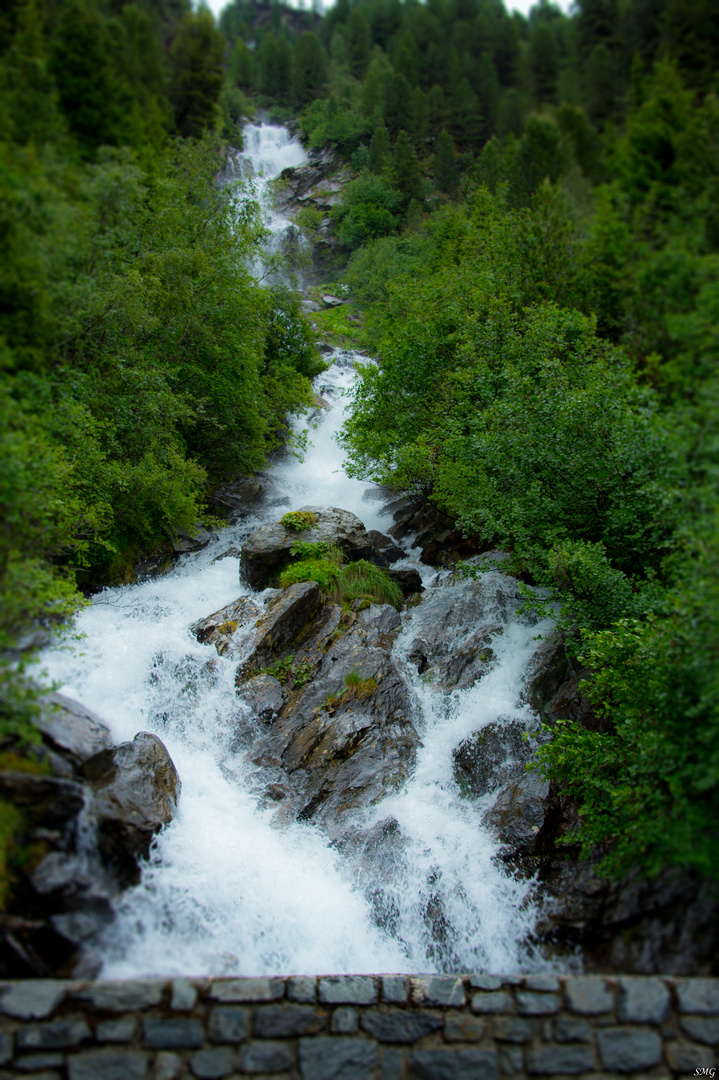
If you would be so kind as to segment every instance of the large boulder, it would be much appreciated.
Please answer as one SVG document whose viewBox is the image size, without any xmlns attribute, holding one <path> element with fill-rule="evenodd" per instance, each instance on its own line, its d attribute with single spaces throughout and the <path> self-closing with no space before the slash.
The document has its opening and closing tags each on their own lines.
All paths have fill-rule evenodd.
<svg viewBox="0 0 719 1080">
<path fill-rule="evenodd" d="M 99 717 L 84 705 L 60 693 L 50 693 L 44 699 L 42 712 L 36 722 L 45 742 L 56 752 L 69 758 L 76 766 L 113 744 L 108 727 Z"/>
<path fill-rule="evenodd" d="M 285 528 L 280 522 L 268 523 L 253 533 L 243 544 L 240 567 L 241 578 L 254 589 L 261 589 L 267 586 L 278 570 L 292 559 L 291 549 L 298 540 L 311 543 L 328 542 L 340 546 L 348 560 L 365 559 L 387 566 L 403 557 L 405 552 L 381 533 L 366 530 L 360 519 L 350 512 L 340 509 L 304 505 L 300 510 L 312 512 L 317 520 L 315 525 L 301 532 Z"/>
<path fill-rule="evenodd" d="M 198 621 L 190 626 L 190 632 L 202 643 L 214 644 L 220 656 L 226 653 L 230 655 L 237 650 L 242 629 L 257 619 L 261 612 L 260 608 L 250 597 L 242 596 L 211 615 Z"/>
<path fill-rule="evenodd" d="M 141 875 L 137 860 L 147 855 L 155 834 L 174 817 L 182 784 L 164 743 L 152 733 L 140 732 L 133 741 L 101 752 L 84 763 L 83 772 L 92 794 L 89 810 L 98 830 L 98 848 L 104 864 L 112 869 L 123 886 L 136 883 Z"/>
</svg>

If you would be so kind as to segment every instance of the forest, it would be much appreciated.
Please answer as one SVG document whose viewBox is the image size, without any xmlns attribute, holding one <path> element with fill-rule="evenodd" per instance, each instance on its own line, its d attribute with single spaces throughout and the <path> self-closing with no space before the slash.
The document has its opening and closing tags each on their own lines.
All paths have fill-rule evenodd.
<svg viewBox="0 0 719 1080">
<path fill-rule="evenodd" d="M 330 218 L 340 249 L 326 276 L 344 287 L 361 319 L 360 341 L 380 363 L 363 367 L 344 441 L 354 474 L 427 499 L 485 545 L 511 551 L 512 571 L 557 603 L 569 646 L 592 673 L 586 689 L 600 722 L 593 730 L 561 721 L 536 764 L 581 807 L 583 849 L 601 851 L 606 874 L 679 865 L 719 876 L 719 504 L 717 500 L 719 293 L 719 28 L 710 0 L 578 0 L 570 16 L 544 0 L 526 17 L 508 13 L 500 0 L 340 0 L 325 13 L 236 0 L 218 18 L 179 0 L 14 0 L 0 22 L 0 157 L 4 253 L 0 283 L 2 518 L 0 566 L 3 733 L 27 733 L 35 690 L 28 665 L 45 629 L 66 627 L 88 584 L 123 581 L 138 558 L 207 517 L 210 493 L 224 476 L 255 472 L 285 436 L 287 417 L 307 405 L 321 364 L 296 295 L 259 286 L 247 268 L 263 234 L 258 207 L 215 183 L 227 147 L 241 145 L 241 123 L 258 113 L 296 124 L 309 148 L 332 147 L 352 176 Z M 308 207 L 299 220 L 309 238 L 320 222 Z"/>
</svg>

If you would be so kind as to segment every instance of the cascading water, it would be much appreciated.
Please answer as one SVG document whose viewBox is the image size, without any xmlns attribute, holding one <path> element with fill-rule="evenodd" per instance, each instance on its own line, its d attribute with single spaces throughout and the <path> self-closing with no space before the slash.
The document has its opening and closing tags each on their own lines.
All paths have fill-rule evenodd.
<svg viewBox="0 0 719 1080">
<path fill-rule="evenodd" d="M 184 784 L 178 814 L 158 839 L 138 885 L 123 895 L 115 920 L 98 943 L 105 978 L 145 974 L 245 974 L 460 970 L 528 971 L 550 966 L 528 943 L 537 917 L 530 883 L 510 877 L 496 858 L 498 844 L 482 821 L 488 800 L 464 800 L 453 771 L 453 751 L 464 737 L 486 726 L 518 719 L 530 729 L 536 720 L 519 701 L 523 672 L 543 629 L 516 615 L 517 598 L 495 571 L 479 582 L 457 582 L 407 558 L 404 565 L 420 568 L 426 585 L 425 602 L 406 612 L 395 650 L 415 700 L 422 743 L 413 775 L 402 790 L 354 814 L 357 833 L 389 836 L 373 853 L 336 850 L 319 827 L 306 823 L 283 824 L 254 794 L 257 768 L 244 757 L 242 740 L 260 725 L 234 691 L 237 658 L 218 657 L 214 647 L 198 643 L 187 627 L 250 590 L 238 585 L 237 558 L 217 558 L 261 524 L 303 504 L 335 506 L 355 512 L 368 527 L 386 531 L 393 521 L 375 490 L 345 474 L 335 436 L 343 421 L 346 392 L 355 378 L 353 354 L 337 353 L 332 367 L 318 379 L 316 388 L 329 404 L 310 433 L 311 444 L 303 462 L 289 457 L 268 471 L 266 510 L 222 531 L 204 551 L 182 558 L 169 574 L 134 586 L 105 590 L 77 620 L 85 641 L 74 651 L 49 651 L 44 660 L 51 676 L 64 684 L 64 690 L 104 716 L 117 741 L 132 739 L 138 730 L 156 731 L 169 750 Z M 412 658 L 417 640 L 438 624 L 438 610 L 449 612 L 443 649 L 450 655 L 460 649 L 471 628 L 452 625 L 452 605 L 469 594 L 483 602 L 497 626 L 492 667 L 475 686 L 445 693 L 420 675 Z M 268 134 L 264 126 L 257 136 L 259 148 Z"/>
</svg>

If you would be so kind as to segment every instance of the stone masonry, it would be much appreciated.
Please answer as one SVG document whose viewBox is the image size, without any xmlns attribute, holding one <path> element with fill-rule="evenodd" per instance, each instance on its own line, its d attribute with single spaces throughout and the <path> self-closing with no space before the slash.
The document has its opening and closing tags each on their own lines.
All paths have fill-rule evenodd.
<svg viewBox="0 0 719 1080">
<path fill-rule="evenodd" d="M 156 979 L 108 982 L 37 980 L 0 982 L 0 1078 L 21 1077 L 39 1080 L 237 1080 L 241 1077 L 308 1080 L 488 1080 L 500 1077 L 678 1077 L 715 1074 L 719 1044 L 719 979 L 591 976 L 558 977 L 546 974 L 529 976 L 343 976 L 274 978 Z"/>
</svg>

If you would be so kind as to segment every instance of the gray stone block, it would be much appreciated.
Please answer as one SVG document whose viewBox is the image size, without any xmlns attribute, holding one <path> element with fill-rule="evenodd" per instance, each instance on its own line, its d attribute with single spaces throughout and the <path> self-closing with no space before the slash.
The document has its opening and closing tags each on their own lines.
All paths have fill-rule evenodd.
<svg viewBox="0 0 719 1080">
<path fill-rule="evenodd" d="M 545 992 L 517 991 L 516 998 L 520 1015 L 527 1016 L 543 1016 L 555 1014 L 561 1010 L 561 998 L 556 994 Z"/>
<path fill-rule="evenodd" d="M 590 1047 L 581 1045 L 568 1045 L 552 1045 L 530 1050 L 527 1056 L 527 1070 L 530 1075 L 575 1075 L 592 1070 L 594 1066 L 594 1060 Z"/>
<path fill-rule="evenodd" d="M 522 1050 L 517 1046 L 508 1045 L 499 1048 L 499 1060 L 502 1072 L 502 1076 L 506 1074 L 510 1075 L 522 1072 L 524 1068 Z"/>
<path fill-rule="evenodd" d="M 135 1033 L 137 1022 L 134 1016 L 123 1017 L 123 1018 L 98 1022 L 96 1029 L 96 1038 L 98 1042 L 126 1043 L 132 1040 Z"/>
<path fill-rule="evenodd" d="M 274 1001 L 284 997 L 285 985 L 283 979 L 257 978 L 235 979 L 218 980 L 212 983 L 209 996 L 213 1000 L 230 1003 Z"/>
<path fill-rule="evenodd" d="M 224 1046 L 201 1050 L 192 1056 L 190 1064 L 193 1075 L 203 1080 L 221 1080 L 232 1073 L 234 1068 L 234 1056 L 232 1051 Z"/>
<path fill-rule="evenodd" d="M 488 991 L 500 990 L 504 983 L 503 977 L 495 975 L 475 975 L 470 977 L 469 981 L 471 988 Z"/>
<path fill-rule="evenodd" d="M 508 1013 L 514 1011 L 514 1002 L 512 996 L 508 993 L 504 991 L 478 993 L 473 995 L 471 1001 L 471 1008 L 474 1013 Z"/>
<path fill-rule="evenodd" d="M 327 1018 L 326 1013 L 309 1006 L 295 1005 L 285 1006 L 268 1006 L 258 1010 L 255 1015 L 254 1026 L 254 1035 L 265 1038 L 284 1038 L 314 1034 L 320 1031 L 325 1027 Z"/>
<path fill-rule="evenodd" d="M 696 1045 L 677 1040 L 672 1040 L 666 1044 L 666 1055 L 669 1066 L 673 1071 L 693 1075 L 696 1069 L 710 1068 L 716 1065 L 716 1058 L 714 1052 L 709 1047 Z"/>
<path fill-rule="evenodd" d="M 409 979 L 405 976 L 383 976 L 381 980 L 381 997 L 383 1002 L 398 1004 L 406 1004 L 409 990 Z"/>
<path fill-rule="evenodd" d="M 197 992 L 195 988 L 187 979 L 181 978 L 172 979 L 171 990 L 171 998 L 170 1007 L 172 1011 L 183 1012 L 187 1012 L 192 1011 L 197 1001 Z"/>
<path fill-rule="evenodd" d="M 568 1005 L 571 1011 L 584 1015 L 598 1015 L 609 1012 L 613 1009 L 613 997 L 604 980 L 601 976 L 580 976 L 573 978 L 567 979 L 564 985 Z"/>
<path fill-rule="evenodd" d="M 239 1062 L 241 1071 L 249 1073 L 273 1073 L 289 1070 L 293 1064 L 293 1057 L 290 1049 L 285 1043 L 266 1041 L 268 1042 L 246 1044 L 241 1050 Z"/>
<path fill-rule="evenodd" d="M 680 1025 L 683 1031 L 693 1039 L 700 1042 L 711 1045 L 719 1044 L 719 1019 L 715 1019 L 706 1017 L 682 1017 L 680 1021 Z"/>
<path fill-rule="evenodd" d="M 69 1058 L 67 1066 L 68 1080 L 147 1080 L 148 1070 L 147 1054 L 131 1051 L 125 1052 L 100 1050 L 82 1053 Z"/>
<path fill-rule="evenodd" d="M 678 996 L 680 1012 L 706 1015 L 719 1015 L 719 979 L 696 978 L 677 981 L 676 990 Z"/>
<path fill-rule="evenodd" d="M 382 1063 L 381 1080 L 402 1080 L 404 1073 L 403 1051 L 395 1048 L 385 1048 L 383 1052 Z"/>
<path fill-rule="evenodd" d="M 165 990 L 165 982 L 157 979 L 113 981 L 93 983 L 72 996 L 77 999 L 85 1002 L 98 1011 L 107 1012 L 124 1012 L 139 1011 L 161 1003 Z"/>
<path fill-rule="evenodd" d="M 249 1029 L 247 1010 L 239 1007 L 227 1006 L 216 1006 L 210 1010 L 208 1025 L 208 1035 L 210 1040 L 214 1042 L 239 1043 L 248 1037 Z"/>
<path fill-rule="evenodd" d="M 14 1062 L 14 1067 L 18 1072 L 29 1073 L 36 1073 L 42 1069 L 61 1068 L 64 1061 L 64 1055 L 58 1052 L 47 1052 L 43 1053 L 32 1054 L 18 1059 Z"/>
<path fill-rule="evenodd" d="M 587 1021 L 579 1019 L 562 1017 L 555 1020 L 554 1025 L 554 1037 L 556 1041 L 561 1043 L 572 1042 L 591 1042 L 591 1028 Z"/>
<path fill-rule="evenodd" d="M 183 1064 L 181 1057 L 175 1053 L 167 1052 L 159 1052 L 155 1058 L 155 1065 L 154 1080 L 179 1080 L 182 1074 Z"/>
<path fill-rule="evenodd" d="M 350 1004 L 373 1004 L 377 1001 L 378 993 L 376 982 L 371 976 L 329 976 L 318 979 L 319 1001 L 325 1003 Z"/>
<path fill-rule="evenodd" d="M 443 1027 L 444 1019 L 442 1014 L 425 1010 L 419 1011 L 395 1010 L 383 1013 L 376 1010 L 368 1010 L 361 1015 L 360 1022 L 362 1029 L 383 1042 L 411 1044 L 426 1035 Z"/>
<path fill-rule="evenodd" d="M 158 1019 L 153 1018 L 144 1020 L 144 1040 L 151 1047 L 155 1049 L 194 1049 L 202 1047 L 204 1042 L 204 1037 L 202 1026 L 199 1021 L 191 1019 Z"/>
<path fill-rule="evenodd" d="M 619 1072 L 629 1072 L 651 1068 L 661 1062 L 662 1052 L 662 1042 L 658 1032 L 646 1029 L 613 1027 L 600 1030 L 597 1035 L 597 1040 L 602 1063 L 605 1068 Z"/>
<path fill-rule="evenodd" d="M 17 1047 L 21 1050 L 34 1050 L 65 1049 L 78 1047 L 83 1042 L 91 1038 L 91 1032 L 86 1020 L 62 1020 L 38 1024 L 28 1025 L 18 1031 L 17 1036 Z"/>
<path fill-rule="evenodd" d="M 413 1002 L 424 1005 L 447 1006 L 463 1007 L 466 1001 L 466 996 L 462 979 L 452 976 L 416 976 L 410 978 L 410 995 Z"/>
<path fill-rule="evenodd" d="M 480 1041 L 484 1034 L 487 1026 L 483 1019 L 463 1013 L 446 1015 L 444 1027 L 444 1036 L 446 1041 L 476 1042 Z"/>
<path fill-rule="evenodd" d="M 350 1006 L 343 1006 L 336 1009 L 332 1017 L 331 1028 L 334 1033 L 343 1034 L 353 1034 L 357 1032 L 359 1023 L 357 1010 Z"/>
<path fill-rule="evenodd" d="M 20 982 L 5 989 L 0 1000 L 0 1012 L 21 1020 L 43 1019 L 51 1014 L 65 996 L 65 987 L 60 981 L 41 979 Z"/>
<path fill-rule="evenodd" d="M 530 1041 L 537 1029 L 537 1022 L 530 1020 L 506 1016 L 499 1016 L 494 1021 L 493 1025 L 495 1038 L 499 1041 L 521 1044 Z"/>
<path fill-rule="evenodd" d="M 559 978 L 555 975 L 549 974 L 536 974 L 525 977 L 524 986 L 526 990 L 550 992 L 555 992 L 559 991 L 561 986 Z"/>
<path fill-rule="evenodd" d="M 293 977 L 288 980 L 287 989 L 287 995 L 290 1001 L 305 1003 L 314 1003 L 316 1000 L 316 979 L 313 977 Z"/>
<path fill-rule="evenodd" d="M 410 1054 L 408 1075 L 411 1080 L 498 1080 L 498 1060 L 496 1051 L 476 1050 L 432 1049 L 420 1051 Z"/>
<path fill-rule="evenodd" d="M 357 1038 L 347 1037 L 318 1037 L 300 1040 L 299 1051 L 300 1074 L 304 1080 L 368 1080 L 377 1064 L 377 1043 Z"/>
<path fill-rule="evenodd" d="M 661 1024 L 668 1018 L 671 1008 L 671 997 L 667 987 L 660 979 L 648 977 L 622 977 L 619 981 L 619 1020 L 624 1023 L 646 1023 Z"/>
</svg>

